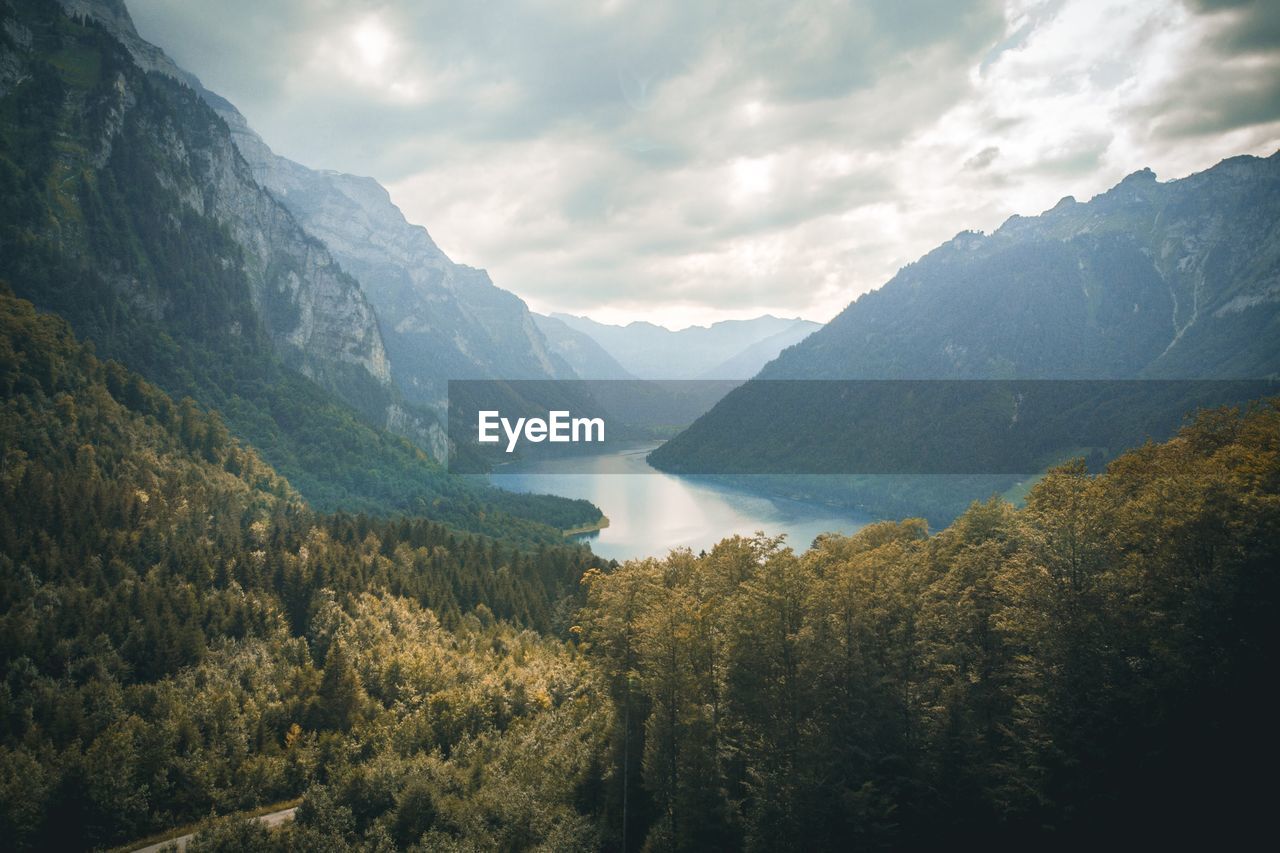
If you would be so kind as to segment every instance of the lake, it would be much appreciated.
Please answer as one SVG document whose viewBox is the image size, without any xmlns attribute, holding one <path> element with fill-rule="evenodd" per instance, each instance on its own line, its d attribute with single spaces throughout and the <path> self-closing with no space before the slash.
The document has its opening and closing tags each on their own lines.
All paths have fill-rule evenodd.
<svg viewBox="0 0 1280 853">
<path fill-rule="evenodd" d="M 658 444 L 645 442 L 591 457 L 511 462 L 488 476 L 493 485 L 516 492 L 543 493 L 590 500 L 611 520 L 608 528 L 579 537 L 602 557 L 621 560 L 665 555 L 673 548 L 688 547 L 698 552 L 733 534 L 751 535 L 760 530 L 769 535 L 786 534 L 788 544 L 798 551 L 807 548 L 816 536 L 827 531 L 852 534 L 871 521 L 864 516 L 818 504 L 771 498 L 727 487 L 659 472 L 649 466 L 644 457 Z"/>
</svg>

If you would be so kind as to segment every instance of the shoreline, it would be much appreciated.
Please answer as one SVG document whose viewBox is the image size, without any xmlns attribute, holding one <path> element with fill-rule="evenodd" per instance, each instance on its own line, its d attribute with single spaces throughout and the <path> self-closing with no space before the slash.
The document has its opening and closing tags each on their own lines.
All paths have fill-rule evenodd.
<svg viewBox="0 0 1280 853">
<path fill-rule="evenodd" d="M 601 531 L 610 526 L 610 521 L 608 517 L 602 514 L 595 522 L 566 529 L 561 531 L 565 538 L 597 532 Z"/>
</svg>

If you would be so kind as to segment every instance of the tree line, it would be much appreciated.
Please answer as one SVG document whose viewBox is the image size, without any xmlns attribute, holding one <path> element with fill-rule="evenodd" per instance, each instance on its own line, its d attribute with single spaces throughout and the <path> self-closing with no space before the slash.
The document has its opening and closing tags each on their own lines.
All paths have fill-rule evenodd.
<svg viewBox="0 0 1280 853">
<path fill-rule="evenodd" d="M 438 821 L 395 811 L 396 798 L 407 785 L 420 806 L 429 780 L 441 824 L 460 839 L 491 839 L 541 826 L 549 839 L 591 833 L 595 824 L 571 807 L 577 780 L 594 770 L 592 742 L 607 721 L 608 707 L 592 698 L 592 676 L 573 649 L 550 637 L 566 633 L 581 596 L 578 580 L 593 559 L 584 548 L 486 539 L 422 518 L 316 513 L 252 450 L 234 439 L 217 416 L 188 399 L 175 403 L 149 383 L 73 340 L 65 322 L 0 293 L 0 837 L 17 850 L 106 847 L 192 820 L 312 792 L 305 815 L 320 801 L 353 844 L 365 835 L 414 841 Z M 517 764 L 529 800 L 511 803 L 498 794 L 501 761 Z M 565 753 L 540 753 L 545 737 L 566 743 Z M 301 822 L 299 849 L 314 849 Z M 542 784 L 554 774 L 563 788 Z M 476 817 L 482 799 L 493 807 Z"/>
<path fill-rule="evenodd" d="M 942 845 L 960 837 L 1009 844 L 1057 842 L 1222 839 L 1264 819 L 1266 792 L 1255 773 L 1275 757 L 1269 729 L 1269 664 L 1277 650 L 1276 595 L 1280 550 L 1280 411 L 1273 400 L 1248 409 L 1205 411 L 1169 442 L 1132 450 L 1094 477 L 1080 461 L 1054 469 L 1031 490 L 1022 509 L 997 499 L 974 505 L 951 526 L 931 536 L 922 520 L 875 523 L 851 537 L 823 536 L 802 554 L 767 536 L 728 539 L 704 555 L 681 552 L 590 574 L 581 634 L 608 681 L 616 720 L 611 749 L 614 770 L 606 816 L 620 848 L 673 850 L 725 849 L 800 850 Z"/>
<path fill-rule="evenodd" d="M 1080 462 L 1053 469 L 1018 508 L 997 499 L 974 505 L 950 527 L 932 534 L 921 519 L 873 524 L 852 537 L 824 536 L 800 553 L 767 536 L 728 538 L 708 552 L 606 565 L 581 548 L 484 538 L 423 518 L 318 513 L 211 412 L 165 393 L 74 340 L 64 322 L 0 293 L 0 834 L 13 849 L 103 848 L 184 823 L 301 796 L 297 822 L 275 832 L 232 818 L 202 827 L 194 849 L 684 850 L 940 846 L 960 840 L 1003 846 L 1203 840 L 1222 844 L 1265 818 L 1267 789 L 1254 781 L 1275 757 L 1269 732 L 1269 665 L 1276 651 L 1276 574 L 1280 525 L 1280 410 L 1276 401 L 1203 412 L 1168 442 L 1134 449 L 1094 475 Z"/>
</svg>

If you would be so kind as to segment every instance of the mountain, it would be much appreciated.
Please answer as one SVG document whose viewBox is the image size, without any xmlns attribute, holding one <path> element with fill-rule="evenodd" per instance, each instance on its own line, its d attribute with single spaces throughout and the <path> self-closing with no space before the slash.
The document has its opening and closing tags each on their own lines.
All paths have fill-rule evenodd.
<svg viewBox="0 0 1280 853">
<path fill-rule="evenodd" d="M 1149 170 L 1141 170 L 1084 204 L 1067 197 L 1039 217 L 1012 217 L 990 236 L 966 231 L 903 269 L 881 289 L 861 296 L 825 327 L 789 349 L 682 433 L 651 454 L 651 464 L 668 471 L 709 471 L 711 464 L 744 471 L 766 446 L 776 466 L 785 466 L 794 438 L 796 406 L 764 384 L 771 379 L 1124 379 L 1275 378 L 1280 370 L 1280 153 L 1267 158 L 1235 157 L 1187 178 L 1160 183 Z M 767 490 L 855 505 L 877 514 L 913 511 L 941 523 L 955 517 L 970 500 L 1012 487 L 1014 480 L 989 477 L 947 479 L 897 477 L 838 479 L 774 477 L 754 483 Z M 849 424 L 810 424 L 828 435 L 847 435 Z M 804 461 L 796 470 L 812 470 L 812 449 Z M 750 434 L 750 448 L 739 441 Z"/>
<path fill-rule="evenodd" d="M 103 22 L 127 37 L 133 29 L 120 3 L 75 1 L 68 17 L 58 5 L 34 0 L 3 0 L 0 34 L 0 279 L 45 310 L 58 312 L 105 357 L 117 359 L 176 397 L 189 396 L 224 415 L 233 433 L 251 444 L 315 506 L 377 512 L 417 512 L 484 532 L 521 530 L 535 538 L 554 537 L 553 527 L 568 527 L 599 515 L 582 503 L 510 495 L 452 478 L 421 449 L 443 453 L 443 431 L 432 412 L 406 401 L 396 388 L 374 308 L 322 243 L 301 228 L 292 214 L 258 183 L 223 122 L 186 81 L 148 71 L 163 55 L 118 40 Z"/>
<path fill-rule="evenodd" d="M 568 365 L 549 350 L 525 303 L 517 296 L 494 285 L 485 271 L 452 262 L 437 246 L 425 228 L 408 222 L 387 192 L 375 179 L 324 170 L 314 170 L 275 154 L 229 101 L 204 87 L 196 77 L 173 63 L 161 50 L 139 38 L 122 4 L 116 0 L 61 0 L 68 11 L 98 20 L 129 49 L 139 66 L 181 81 L 198 93 L 227 124 L 233 140 L 258 183 L 284 205 L 307 234 L 323 243 L 344 270 L 353 275 L 382 320 L 381 334 L 387 350 L 391 378 L 408 401 L 430 407 L 438 416 L 447 404 L 447 379 L 520 379 L 575 378 Z M 447 453 L 443 432 L 431 423 L 419 442 L 439 460 Z M 389 425 L 417 439 L 402 408 L 390 413 Z"/>
<path fill-rule="evenodd" d="M 1260 378 L 1280 373 L 1280 154 L 1267 158 L 1235 157 L 1190 177 L 1162 183 L 1145 168 L 1085 204 L 1068 197 L 1036 218 L 1013 216 L 990 236 L 966 231 L 902 270 L 882 288 L 860 297 L 820 331 L 767 366 L 761 378 Z"/>
<path fill-rule="evenodd" d="M 434 552 L 436 574 L 410 569 L 419 592 L 406 592 L 451 621 L 483 601 L 500 617 L 545 629 L 551 627 L 551 606 L 561 597 L 577 595 L 577 581 L 591 558 L 587 551 L 561 542 L 522 554 L 511 544 L 459 533 L 421 518 L 379 522 L 346 514 L 328 519 L 308 506 L 296 490 L 247 445 L 232 436 L 219 415 L 187 399 L 178 401 L 117 362 L 99 360 L 93 346 L 77 340 L 65 321 L 0 288 L 0 430 L 5 464 L 0 469 L 2 560 L 15 560 L 47 581 L 69 579 L 77 569 L 61 565 L 57 544 L 72 553 L 87 547 L 99 556 L 82 562 L 86 571 L 100 570 L 114 558 L 144 574 L 159 559 L 174 559 L 173 573 L 159 573 L 167 582 L 179 573 L 208 571 L 201 563 L 220 548 L 250 546 L 251 526 L 276 526 L 306 537 L 313 526 L 351 523 L 380 527 L 388 539 L 445 545 L 455 553 Z M 228 568 L 245 587 L 280 582 L 252 571 L 248 560 L 233 560 Z M 14 635 L 6 633 L 0 659 L 15 657 Z M 195 585 L 226 587 L 232 579 L 203 577 Z M 530 570 L 497 573 L 496 558 Z M 173 542 L 200 555 L 184 563 Z M 134 647 L 140 655 L 163 655 L 163 648 Z M 484 571 L 466 571 L 468 559 L 484 563 Z M 4 594 L 15 592 L 6 575 Z M 258 531 L 256 540 L 273 539 Z M 296 603 L 305 612 L 310 602 Z"/>
<path fill-rule="evenodd" d="M 459 775 L 470 775 L 500 747 L 533 775 L 504 819 L 487 809 L 484 837 L 469 839 L 472 849 L 517 849 L 491 836 L 530 838 L 528 809 L 562 827 L 577 817 L 572 793 L 587 781 L 602 732 L 584 711 L 605 701 L 578 655 L 552 632 L 566 637 L 591 555 L 563 542 L 532 550 L 465 534 L 421 518 L 381 519 L 316 513 L 255 451 L 232 437 L 220 418 L 189 400 L 179 401 L 73 338 L 66 322 L 0 289 L 0 672 L 0 832 L 6 851 L 108 849 L 209 815 L 264 805 L 305 793 L 316 767 L 335 776 L 370 759 L 310 758 L 315 739 L 340 730 L 371 750 L 389 731 L 416 732 L 414 752 L 449 751 Z M 323 849 L 339 837 L 316 826 L 291 849 Z M 428 817 L 395 835 L 397 850 L 416 842 Z M 484 731 L 486 749 L 472 760 L 462 758 L 477 732 Z M 546 839 L 547 849 L 583 849 L 584 843 L 566 844 L 563 835 Z M 512 782 L 493 780 L 491 790 L 511 800 Z M 498 671 L 503 677 L 479 692 L 475 684 Z M 567 763 L 559 750 L 573 748 L 583 758 Z M 548 684 L 566 693 L 540 702 Z M 435 709 L 425 727 L 421 710 L 429 700 Z M 265 849 L 241 840 L 224 849 Z M 519 735 L 537 723 L 537 737 Z"/>
<path fill-rule="evenodd" d="M 700 378 L 711 379 L 748 379 L 753 377 L 767 364 L 788 348 L 800 342 L 819 329 L 822 325 L 805 321 L 799 321 L 794 325 L 749 346 L 716 367 L 704 373 Z"/>
<path fill-rule="evenodd" d="M 602 324 L 588 318 L 554 313 L 553 318 L 594 340 L 632 375 L 644 379 L 695 379 L 699 378 L 738 379 L 748 378 L 753 374 L 727 375 L 725 370 L 750 370 L 755 363 L 763 364 L 784 347 L 820 328 L 820 324 L 800 319 L 784 319 L 766 315 L 749 320 L 720 321 L 709 326 L 692 326 L 675 332 L 651 323 L 637 321 L 624 326 Z M 744 351 L 757 347 L 750 356 Z"/>
<path fill-rule="evenodd" d="M 201 821 L 189 850 L 572 850 L 665 848 L 669 839 L 698 838 L 699 849 L 844 849 L 852 836 L 888 849 L 924 849 L 962 842 L 1008 847 L 1102 846 L 1120 839 L 1254 837 L 1270 819 L 1270 792 L 1253 774 L 1276 759 L 1268 677 L 1275 659 L 1280 465 L 1278 402 L 1201 416 L 1172 441 L 1132 451 L 1096 478 L 1074 464 L 1050 472 L 1020 509 L 989 501 L 932 537 L 918 520 L 872 524 L 853 537 L 823 536 L 803 555 L 762 534 L 600 571 L 584 550 L 562 546 L 523 551 L 422 520 L 316 514 L 254 451 L 231 437 L 216 414 L 167 394 L 73 338 L 65 322 L 0 289 L 0 835 L 10 851 L 140 849 L 143 837 Z M 269 832 L 247 819 L 297 797 L 296 818 Z M 677 786 L 651 768 L 692 768 Z M 626 824 L 613 804 L 634 801 Z"/>
<path fill-rule="evenodd" d="M 330 171 L 313 170 L 275 154 L 249 126 L 243 116 L 226 100 L 201 88 L 202 95 L 226 122 L 238 147 L 259 182 L 286 206 L 307 233 L 323 242 L 347 271 L 356 277 L 380 316 L 394 379 L 408 400 L 440 409 L 447 405 L 447 379 L 559 379 L 576 378 L 568 364 L 550 350 L 530 311 L 519 297 L 494 285 L 485 271 L 453 262 L 437 246 L 425 228 L 408 222 L 383 187 L 371 178 Z"/>
<path fill-rule="evenodd" d="M 374 398 L 389 398 L 390 368 L 375 312 L 357 284 L 318 241 L 311 239 L 255 180 L 227 134 L 208 115 L 192 109 L 177 119 L 161 114 L 142 117 L 152 135 L 174 134 L 165 153 L 174 155 L 156 173 L 157 181 L 186 208 L 208 218 L 229 236 L 240 256 L 230 261 L 247 280 L 253 305 L 280 354 L 306 375 L 367 409 Z M 138 100 L 138 93 L 130 88 L 129 69 L 114 67 L 115 57 L 101 57 L 109 64 L 92 68 L 93 55 L 87 52 L 73 57 L 51 57 L 53 66 L 63 73 L 82 116 L 63 115 L 64 120 L 80 119 L 79 133 L 96 134 L 83 151 L 65 152 L 54 167 L 65 172 L 76 166 L 107 167 L 117 146 L 140 142 L 127 136 Z M 64 0 L 68 14 L 83 21 L 97 21 L 128 50 L 139 70 L 170 72 L 187 86 L 197 81 L 177 70 L 162 52 L 140 40 L 120 0 Z M 19 21 L 9 35 L 11 50 L 5 91 L 24 81 L 22 68 L 41 52 L 30 31 Z M 136 287 L 128 270 L 111 271 L 118 287 Z M 234 322 L 217 333 L 240 334 Z M 104 81 L 115 85 L 115 92 L 101 90 Z M 124 150 L 119 159 L 135 157 L 134 151 Z M 137 296 L 155 303 L 156 293 Z M 180 96 L 171 106 L 185 108 Z M 62 248 L 77 251 L 64 240 Z M 169 306 L 154 305 L 161 313 Z"/>
<path fill-rule="evenodd" d="M 637 378 L 624 368 L 602 347 L 590 336 L 569 326 L 562 319 L 534 313 L 534 322 L 543 335 L 552 351 L 563 359 L 579 378 L 594 380 L 623 380 Z"/>
</svg>

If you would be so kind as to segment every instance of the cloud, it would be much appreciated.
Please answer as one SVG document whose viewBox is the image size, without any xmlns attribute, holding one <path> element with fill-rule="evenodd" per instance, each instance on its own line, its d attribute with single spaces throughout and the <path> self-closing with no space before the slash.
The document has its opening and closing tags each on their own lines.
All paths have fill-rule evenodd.
<svg viewBox="0 0 1280 853">
<path fill-rule="evenodd" d="M 1199 14 L 1212 15 L 1225 14 L 1227 24 L 1216 36 L 1217 47 L 1223 52 L 1231 54 L 1248 53 L 1271 53 L 1280 43 L 1280 9 L 1273 3 L 1266 0 L 1195 0 L 1191 7 Z"/>
<path fill-rule="evenodd" d="M 1210 136 L 1272 123 L 1280 116 L 1280 11 L 1275 4 L 1242 0 L 1201 0 L 1192 6 L 1203 48 L 1190 53 L 1186 62 L 1170 73 L 1168 83 L 1145 104 L 1141 114 L 1152 122 L 1152 134 L 1158 137 L 1174 139 Z"/>
<path fill-rule="evenodd" d="M 993 145 L 989 145 L 981 150 L 965 161 L 963 168 L 967 170 L 978 171 L 985 169 L 991 165 L 999 155 L 1000 151 L 998 147 Z"/>
<path fill-rule="evenodd" d="M 541 309 L 680 324 L 769 312 L 824 320 L 960 229 L 992 229 L 1013 213 L 1035 214 L 1068 193 L 1086 199 L 1142 165 L 1173 178 L 1237 153 L 1269 153 L 1280 146 L 1280 17 L 1273 3 L 1056 0 L 933 2 L 914 0 L 683 3 L 675 0 L 466 4 L 416 0 L 225 0 L 217 5 L 130 0 L 140 31 L 239 107 L 273 148 L 310 166 L 373 175 L 389 187 L 397 203 L 458 261 L 489 268 L 495 280 Z"/>
</svg>

